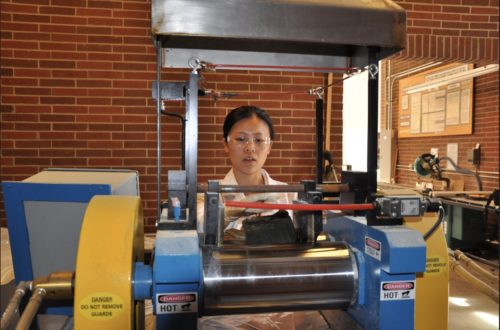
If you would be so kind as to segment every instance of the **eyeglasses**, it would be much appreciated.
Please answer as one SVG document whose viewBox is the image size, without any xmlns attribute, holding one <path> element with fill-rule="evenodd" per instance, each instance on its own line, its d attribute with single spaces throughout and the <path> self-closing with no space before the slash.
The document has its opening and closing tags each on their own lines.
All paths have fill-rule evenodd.
<svg viewBox="0 0 500 330">
<path fill-rule="evenodd" d="M 259 148 L 263 148 L 265 146 L 269 145 L 273 142 L 272 141 L 270 137 L 255 137 L 243 136 L 239 136 L 232 138 L 228 136 L 227 139 L 228 143 L 231 142 L 235 145 L 242 148 L 246 146 L 249 143 L 253 143 L 255 147 Z"/>
</svg>

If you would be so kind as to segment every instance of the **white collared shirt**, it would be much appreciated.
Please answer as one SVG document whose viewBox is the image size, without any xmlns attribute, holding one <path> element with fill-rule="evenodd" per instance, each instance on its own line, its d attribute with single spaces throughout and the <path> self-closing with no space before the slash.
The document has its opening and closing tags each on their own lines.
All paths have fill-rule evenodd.
<svg viewBox="0 0 500 330">
<path fill-rule="evenodd" d="M 204 232 L 204 194 L 198 194 L 197 203 L 197 214 L 198 232 Z M 291 204 L 297 197 L 297 193 L 268 193 L 274 195 L 275 201 L 272 203 L 283 204 Z M 232 168 L 219 183 L 222 185 L 238 185 L 238 184 Z M 264 180 L 264 185 L 286 185 L 287 183 L 282 182 L 272 179 L 267 171 L 263 169 L 261 169 L 262 176 Z M 240 201 L 245 199 L 245 193 L 225 193 L 221 195 L 223 200 L 227 200 Z M 273 214 L 278 210 L 267 210 L 260 215 L 271 215 Z M 289 215 L 293 220 L 293 211 L 288 210 Z M 232 228 L 237 228 L 239 224 L 233 224 Z M 232 220 L 238 220 L 236 218 Z M 231 220 L 233 219 L 226 219 Z"/>
</svg>

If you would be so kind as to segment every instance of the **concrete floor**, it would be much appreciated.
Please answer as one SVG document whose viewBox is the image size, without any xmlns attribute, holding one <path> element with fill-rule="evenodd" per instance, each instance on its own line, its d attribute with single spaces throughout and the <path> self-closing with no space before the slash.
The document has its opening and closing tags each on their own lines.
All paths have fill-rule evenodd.
<svg viewBox="0 0 500 330">
<path fill-rule="evenodd" d="M 484 330 L 499 329 L 499 304 L 495 302 L 490 298 L 476 289 L 452 271 L 450 271 L 449 325 L 448 330 L 464 330 L 479 329 Z"/>
</svg>

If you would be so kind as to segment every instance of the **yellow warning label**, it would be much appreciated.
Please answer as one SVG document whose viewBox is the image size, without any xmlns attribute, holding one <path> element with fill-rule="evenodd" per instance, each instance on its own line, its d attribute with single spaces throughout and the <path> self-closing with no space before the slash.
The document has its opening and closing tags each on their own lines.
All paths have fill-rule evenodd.
<svg viewBox="0 0 500 330">
<path fill-rule="evenodd" d="M 111 293 L 101 292 L 97 292 L 89 295 L 82 299 L 78 307 L 81 314 L 90 319 L 95 320 L 108 320 L 113 318 L 117 316 L 123 312 L 124 306 L 123 301 L 120 297 L 116 295 Z"/>
<path fill-rule="evenodd" d="M 438 275 L 442 273 L 444 269 L 448 266 L 447 263 L 447 259 L 444 258 L 440 256 L 428 256 L 426 262 L 426 270 L 425 274 L 428 275 Z"/>
</svg>

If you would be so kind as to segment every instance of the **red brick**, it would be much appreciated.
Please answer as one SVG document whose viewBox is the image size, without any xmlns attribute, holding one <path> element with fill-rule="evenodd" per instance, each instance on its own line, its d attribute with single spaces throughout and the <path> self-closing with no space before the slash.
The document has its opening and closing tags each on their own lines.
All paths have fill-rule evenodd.
<svg viewBox="0 0 500 330">
<path fill-rule="evenodd" d="M 141 62 L 151 62 L 156 61 L 156 55 L 152 54 L 124 54 L 123 56 L 123 60 L 126 62 L 132 61 Z"/>
<path fill-rule="evenodd" d="M 123 56 L 122 54 L 108 53 L 89 53 L 88 56 L 88 60 L 93 61 L 119 61 L 123 60 Z"/>
<path fill-rule="evenodd" d="M 39 25 L 37 24 L 24 23 L 12 22 L 2 22 L 1 26 L 3 31 L 8 30 L 18 31 L 31 32 L 38 32 L 39 30 Z"/>
<path fill-rule="evenodd" d="M 107 88 L 109 89 L 99 88 L 91 88 L 93 89 L 89 89 L 87 94 L 88 96 L 103 97 L 117 97 L 126 96 L 122 90 L 113 89 Z"/>
<path fill-rule="evenodd" d="M 79 70 L 110 70 L 113 68 L 113 64 L 110 62 L 89 61 L 78 61 L 76 67 Z"/>
<path fill-rule="evenodd" d="M 75 68 L 75 63 L 72 61 L 45 60 L 41 60 L 40 63 L 40 68 L 56 68 L 56 69 L 60 68 L 71 69 Z"/>
<path fill-rule="evenodd" d="M 41 26 L 40 24 L 40 32 L 57 33 L 73 34 L 76 33 L 76 26 L 62 25 L 49 24 L 51 25 L 46 24 L 42 24 Z"/>
<path fill-rule="evenodd" d="M 77 16 L 88 17 L 112 17 L 112 11 L 108 9 L 104 9 L 86 8 L 77 8 L 77 12 L 76 14 Z"/>
<path fill-rule="evenodd" d="M 136 28 L 126 27 L 122 28 L 117 27 L 113 28 L 113 33 L 120 35 L 131 36 L 143 36 L 151 34 L 149 32 L 144 30 L 144 28 Z"/>
<path fill-rule="evenodd" d="M 123 6 L 123 1 L 105 1 L 105 2 L 98 0 L 88 0 L 88 7 L 105 8 L 111 8 L 115 9 L 120 8 L 120 10 Z"/>
<path fill-rule="evenodd" d="M 97 36 L 89 35 L 88 37 L 88 41 L 89 43 L 102 44 L 119 44 L 123 42 L 123 37 L 117 36 Z"/>
<path fill-rule="evenodd" d="M 51 5 L 54 6 L 58 6 L 77 7 L 85 7 L 86 5 L 86 0 L 51 0 Z"/>
<path fill-rule="evenodd" d="M 113 30 L 109 27 L 103 26 L 77 26 L 76 29 L 76 33 L 80 34 L 93 35 L 110 35 L 112 31 Z M 94 24 L 90 22 L 89 22 L 89 24 Z"/>
<path fill-rule="evenodd" d="M 51 16 L 51 22 L 52 24 L 61 25 L 83 25 L 87 24 L 87 19 L 82 17 L 68 16 Z"/>
<path fill-rule="evenodd" d="M 74 16 L 76 11 L 75 8 L 65 7 L 46 6 L 42 6 L 38 9 L 41 14 L 60 15 L 65 15 Z M 52 16 L 53 18 L 58 16 Z"/>
<path fill-rule="evenodd" d="M 41 97 L 40 99 L 40 103 L 43 104 L 75 104 L 75 98 L 71 97 Z"/>
<path fill-rule="evenodd" d="M 462 30 L 461 33 L 462 36 L 470 37 L 488 37 L 488 31 L 481 30 Z M 472 38 L 474 39 L 476 38 Z"/>
<path fill-rule="evenodd" d="M 473 22 L 469 24 L 471 29 L 490 30 L 497 30 L 498 28 L 498 22 L 496 23 L 475 23 Z"/>
<path fill-rule="evenodd" d="M 112 48 L 111 45 L 101 44 L 78 44 L 77 46 L 77 50 L 81 52 L 103 52 L 101 53 L 111 52 Z"/>
<path fill-rule="evenodd" d="M 3 95 L 2 98 L 2 103 L 5 104 L 39 104 L 39 98 L 35 96 L 13 96 Z"/>
<path fill-rule="evenodd" d="M 443 7 L 442 11 L 446 13 L 469 13 L 470 11 L 470 7 L 460 6 L 443 6 Z"/>
<path fill-rule="evenodd" d="M 38 6 L 32 5 L 11 4 L 11 3 L 2 2 L 2 12 L 25 13 L 29 13 L 33 14 L 38 12 Z"/>
<path fill-rule="evenodd" d="M 462 0 L 462 5 L 467 6 L 489 6 L 490 4 L 490 0 Z"/>
</svg>

